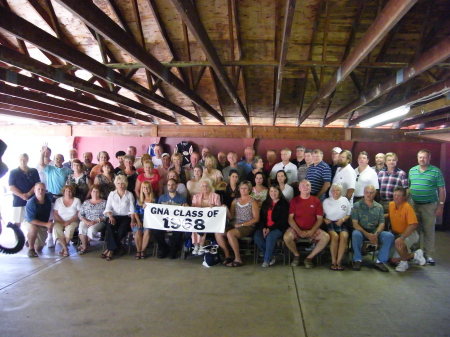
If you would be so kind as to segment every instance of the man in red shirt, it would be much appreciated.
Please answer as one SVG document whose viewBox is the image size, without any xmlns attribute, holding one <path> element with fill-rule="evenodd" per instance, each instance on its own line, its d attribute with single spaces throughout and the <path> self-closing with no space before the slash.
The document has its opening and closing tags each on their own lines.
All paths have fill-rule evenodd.
<svg viewBox="0 0 450 337">
<path fill-rule="evenodd" d="M 305 179 L 300 182 L 299 187 L 300 195 L 292 199 L 290 203 L 289 216 L 288 220 L 290 227 L 285 233 L 284 238 L 285 244 L 294 255 L 294 259 L 290 266 L 298 266 L 300 256 L 296 244 L 297 240 L 302 239 L 308 239 L 312 242 L 316 243 L 315 247 L 305 259 L 304 264 L 307 269 L 314 267 L 312 259 L 326 247 L 330 239 L 329 234 L 320 229 L 323 219 L 323 209 L 320 200 L 316 197 L 310 195 L 311 191 L 311 183 Z"/>
</svg>

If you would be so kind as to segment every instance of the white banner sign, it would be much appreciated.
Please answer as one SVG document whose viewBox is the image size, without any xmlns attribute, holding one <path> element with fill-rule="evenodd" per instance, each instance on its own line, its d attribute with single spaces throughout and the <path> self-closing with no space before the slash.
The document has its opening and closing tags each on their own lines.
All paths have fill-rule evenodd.
<svg viewBox="0 0 450 337">
<path fill-rule="evenodd" d="M 195 232 L 204 233 L 224 233 L 226 218 L 226 207 L 211 207 L 205 208 L 170 205 L 147 203 L 144 212 L 144 221 L 143 226 L 147 228 L 171 231 Z"/>
</svg>

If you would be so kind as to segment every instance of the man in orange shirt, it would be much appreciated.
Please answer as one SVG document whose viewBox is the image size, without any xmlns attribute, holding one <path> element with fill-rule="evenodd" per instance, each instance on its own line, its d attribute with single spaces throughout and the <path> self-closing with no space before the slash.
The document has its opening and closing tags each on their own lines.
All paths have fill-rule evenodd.
<svg viewBox="0 0 450 337">
<path fill-rule="evenodd" d="M 408 261 L 411 260 L 415 263 L 421 265 L 425 265 L 426 261 L 423 255 L 423 251 L 419 249 L 412 253 L 410 251 L 411 246 L 415 244 L 419 241 L 419 236 L 416 230 L 418 227 L 418 221 L 413 208 L 406 200 L 406 189 L 399 187 L 394 188 L 393 200 L 389 204 L 389 216 L 392 228 L 391 229 L 396 236 L 395 243 L 395 251 L 392 261 L 396 261 L 400 260 L 395 271 L 402 272 L 406 271 L 409 267 Z"/>
</svg>

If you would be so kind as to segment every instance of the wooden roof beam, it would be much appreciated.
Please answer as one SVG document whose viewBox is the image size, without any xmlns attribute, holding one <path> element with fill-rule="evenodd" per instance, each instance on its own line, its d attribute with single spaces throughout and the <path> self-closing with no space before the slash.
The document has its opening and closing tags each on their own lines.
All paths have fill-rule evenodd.
<svg viewBox="0 0 450 337">
<path fill-rule="evenodd" d="M 30 109 L 13 105 L 4 103 L 0 103 L 0 114 L 4 114 L 12 116 L 21 117 L 29 119 L 35 119 L 55 123 L 67 123 L 68 121 L 75 122 L 85 123 L 87 121 L 80 119 L 73 118 L 70 120 L 70 117 L 64 116 L 60 116 L 43 111 L 38 110 L 34 109 Z"/>
<path fill-rule="evenodd" d="M 48 84 L 14 72 L 4 69 L 0 69 L 0 79 L 7 82 L 17 85 L 64 98 L 69 100 L 98 108 L 106 111 L 101 111 L 105 117 L 124 122 L 130 122 L 128 118 L 138 119 L 146 122 L 150 122 L 148 119 L 141 115 L 136 113 L 99 100 L 84 96 L 70 90 L 65 89 L 61 87 Z"/>
<path fill-rule="evenodd" d="M 57 0 L 57 1 L 91 27 L 126 51 L 137 60 L 145 65 L 145 67 L 158 77 L 184 94 L 214 117 L 223 123 L 226 123 L 222 115 L 221 115 L 193 91 L 186 87 L 184 83 L 169 71 L 152 55 L 148 53 L 134 41 L 130 38 L 128 34 L 124 31 L 102 11 L 94 4 L 88 1 L 68 0 Z M 198 117 L 179 107 L 171 102 L 172 110 L 198 123 L 199 123 Z M 155 101 L 155 97 L 160 97 L 158 104 L 168 107 L 169 102 L 157 95 L 150 95 L 147 89 L 144 96 L 137 92 L 141 97 Z"/>
<path fill-rule="evenodd" d="M 331 80 L 324 85 L 300 119 L 300 124 L 307 118 L 308 118 L 317 107 L 330 96 L 340 82 L 344 80 L 373 49 L 381 40 L 396 24 L 409 10 L 418 0 L 390 0 L 379 14 L 357 46 L 355 46 L 347 58 L 342 63 Z"/>
<path fill-rule="evenodd" d="M 279 63 L 278 65 L 276 86 L 275 101 L 274 110 L 273 125 L 275 125 L 280 101 L 282 86 L 284 68 L 286 64 L 289 40 L 290 38 L 295 10 L 296 0 L 287 0 L 286 6 L 285 17 L 283 29 L 283 34 L 280 49 Z"/>
<path fill-rule="evenodd" d="M 436 64 L 450 57 L 450 37 L 446 37 L 438 44 L 424 53 L 417 59 L 407 67 L 398 71 L 385 82 L 377 85 L 373 88 L 365 95 L 348 104 L 326 119 L 325 125 L 331 123 L 340 117 L 361 107 L 386 94 L 395 88 L 417 76 L 424 72 Z M 370 117 L 365 115 L 358 119 L 358 123 Z"/>
<path fill-rule="evenodd" d="M 121 74 L 111 70 L 106 66 L 73 48 L 25 20 L 12 13 L 5 13 L 0 10 L 0 27 L 6 30 L 15 36 L 19 36 L 33 44 L 42 48 L 55 55 L 61 57 L 71 63 L 76 65 L 105 80 L 116 84 L 142 97 L 153 101 L 158 104 L 178 113 L 198 123 L 198 118 L 187 111 L 157 95 L 151 93 L 145 88 L 135 82 L 127 80 Z M 167 120 L 175 123 L 175 119 L 160 112 L 154 109 L 153 116 Z M 130 41 L 129 36 L 126 41 Z"/>
<path fill-rule="evenodd" d="M 21 54 L 3 46 L 0 46 L 0 60 L 17 67 L 38 75 L 66 85 L 71 86 L 82 91 L 95 95 L 151 115 L 157 117 L 161 114 L 159 111 L 123 96 L 113 93 L 108 90 L 72 75 L 65 73 L 62 69 L 58 69 Z M 147 116 L 139 114 L 133 114 L 133 118 L 142 120 L 148 122 L 153 121 Z M 176 122 L 171 116 L 164 115 L 164 118 L 171 122 Z M 111 112 L 110 108 L 106 109 L 106 105 L 102 108 Z M 96 104 L 100 104 L 101 100 Z"/>
<path fill-rule="evenodd" d="M 182 18 L 184 23 L 187 25 L 190 31 L 195 37 L 200 45 L 201 45 L 204 52 L 220 82 L 234 103 L 238 108 L 249 125 L 251 123 L 247 112 L 238 95 L 236 90 L 228 76 L 227 72 L 221 63 L 221 61 L 202 23 L 201 22 L 194 4 L 189 1 L 171 0 L 172 3 Z"/>
</svg>

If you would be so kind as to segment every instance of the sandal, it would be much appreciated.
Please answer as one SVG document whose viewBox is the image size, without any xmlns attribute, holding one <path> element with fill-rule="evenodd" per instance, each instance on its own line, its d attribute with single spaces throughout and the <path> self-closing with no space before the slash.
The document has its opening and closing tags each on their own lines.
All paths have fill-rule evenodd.
<svg viewBox="0 0 450 337">
<path fill-rule="evenodd" d="M 145 252 L 143 251 L 141 251 L 140 258 L 141 259 L 145 259 L 147 256 Z"/>
<path fill-rule="evenodd" d="M 243 263 L 238 261 L 233 261 L 225 266 L 230 267 L 242 267 L 243 265 Z"/>
<path fill-rule="evenodd" d="M 112 251 L 109 251 L 106 255 L 105 259 L 107 260 L 105 261 L 111 261 L 112 259 Z"/>
<path fill-rule="evenodd" d="M 30 249 L 28 252 L 28 257 L 32 258 L 34 257 L 38 257 L 38 255 L 34 249 Z"/>
<path fill-rule="evenodd" d="M 333 263 L 330 267 L 330 271 L 331 270 L 335 271 L 338 270 L 338 265 L 334 264 Z"/>
<path fill-rule="evenodd" d="M 230 257 L 229 257 L 225 258 L 225 259 L 222 264 L 225 265 L 227 265 L 234 261 L 234 259 Z"/>
<path fill-rule="evenodd" d="M 83 255 L 87 253 L 87 249 L 82 249 L 78 251 L 79 256 L 80 255 Z"/>
<path fill-rule="evenodd" d="M 137 260 L 141 259 L 141 252 L 136 252 L 135 257 L 136 261 Z"/>
<path fill-rule="evenodd" d="M 341 265 L 337 265 L 335 270 L 339 271 L 343 271 L 346 269 Z"/>
<path fill-rule="evenodd" d="M 106 250 L 101 254 L 101 258 L 104 259 L 107 257 L 108 251 L 109 250 Z"/>
</svg>

